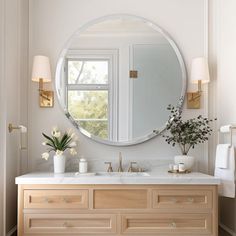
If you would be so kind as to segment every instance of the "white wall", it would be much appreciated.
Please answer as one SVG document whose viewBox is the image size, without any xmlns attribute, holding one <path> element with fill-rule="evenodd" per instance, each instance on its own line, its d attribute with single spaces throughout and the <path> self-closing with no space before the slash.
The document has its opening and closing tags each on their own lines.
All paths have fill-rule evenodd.
<svg viewBox="0 0 236 236">
<path fill-rule="evenodd" d="M 5 106 L 3 89 L 5 86 L 5 80 L 3 80 L 5 71 L 4 73 L 5 68 L 4 67 L 5 47 L 4 39 L 5 13 L 4 8 L 5 10 L 5 2 L 4 0 L 0 0 L 0 52 L 1 50 L 0 59 L 0 104 L 2 104 L 1 109 L 2 114 L 0 117 L 0 131 L 1 135 L 4 131 L 5 127 L 6 112 L 5 111 L 6 107 Z M 4 233 L 4 203 L 4 170 L 5 164 L 4 166 L 5 156 L 5 152 L 6 142 L 4 134 L 0 139 L 0 164 L 1 162 L 0 169 L 0 234 L 3 235 Z"/>
<path fill-rule="evenodd" d="M 222 0 L 219 0 L 217 5 L 218 13 L 218 55 L 217 59 L 218 63 L 218 76 L 217 89 L 218 97 L 217 97 L 219 125 L 223 125 L 232 123 L 236 124 L 236 104 L 235 106 L 236 96 L 235 90 L 236 86 L 236 13 L 235 15 L 236 7 L 236 0 L 230 0 L 226 1 Z M 220 200 L 220 222 L 234 232 L 234 235 L 236 235 L 236 199 L 222 198 Z M 233 136 L 235 146 L 236 144 L 236 135 Z M 223 140 L 227 142 L 227 137 Z"/>
<path fill-rule="evenodd" d="M 101 16 L 118 13 L 125 13 L 138 15 L 151 20 L 155 22 L 163 28 L 173 37 L 183 54 L 188 70 L 193 57 L 204 55 L 206 47 L 205 42 L 204 0 L 138 0 L 121 0 L 117 1 L 105 0 L 97 1 L 93 0 L 30 0 L 30 13 L 29 58 L 31 66 L 33 56 L 37 54 L 43 54 L 48 55 L 51 59 L 53 73 L 60 52 L 68 38 L 80 27 L 86 23 Z M 38 105 L 38 93 L 37 88 L 38 84 L 32 83 L 29 79 L 29 113 L 29 159 L 32 170 L 47 170 L 52 169 L 52 161 L 46 162 L 42 160 L 40 155 L 45 149 L 40 145 L 43 140 L 41 132 L 49 132 L 52 126 L 56 124 L 63 128 L 67 128 L 71 127 L 69 121 L 63 116 L 56 99 L 54 109 L 40 109 Z M 161 137 L 156 138 L 143 144 L 129 147 L 117 147 L 107 146 L 93 142 L 85 137 L 80 135 L 80 148 L 79 153 L 102 164 L 101 168 L 105 168 L 103 164 L 103 160 L 110 160 L 117 159 L 118 151 L 122 151 L 125 159 L 134 159 L 138 161 L 144 161 L 149 160 L 151 164 L 155 160 L 165 160 L 174 156 L 178 150 L 173 149 L 166 144 Z M 204 146 L 200 146 L 190 153 L 197 157 L 199 162 L 200 170 L 207 171 L 208 167 L 207 153 L 204 149 Z M 207 109 L 203 104 L 203 109 L 199 110 L 187 110 L 185 113 L 186 117 L 196 116 L 201 113 L 207 115 Z"/>
<path fill-rule="evenodd" d="M 17 223 L 16 219 L 17 207 L 17 187 L 15 184 L 15 177 L 21 173 L 21 163 L 24 167 L 25 172 L 26 168 L 27 153 L 19 151 L 19 133 L 15 131 L 11 135 L 8 131 L 8 124 L 13 123 L 14 125 L 25 124 L 27 123 L 27 107 L 24 99 L 26 98 L 27 94 L 25 86 L 28 75 L 28 61 L 27 57 L 28 53 L 28 29 L 27 25 L 28 15 L 28 1 L 21 2 L 17 0 L 0 0 L 1 12 L 1 26 L 0 49 L 1 53 L 0 66 L 1 70 L 0 93 L 1 114 L 0 123 L 0 131 L 1 135 L 0 142 L 0 159 L 1 163 L 0 178 L 0 199 L 3 206 L 0 203 L 0 235 L 4 235 L 14 231 Z M 24 160 L 22 164 L 20 160 Z"/>
</svg>

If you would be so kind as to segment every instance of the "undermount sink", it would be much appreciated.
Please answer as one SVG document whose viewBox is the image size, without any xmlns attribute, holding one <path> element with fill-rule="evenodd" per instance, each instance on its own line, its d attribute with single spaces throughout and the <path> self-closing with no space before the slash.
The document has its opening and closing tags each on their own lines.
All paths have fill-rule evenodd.
<svg viewBox="0 0 236 236">
<path fill-rule="evenodd" d="M 151 176 L 147 173 L 143 172 L 100 172 L 96 173 L 97 176 L 112 177 L 146 177 Z"/>
</svg>

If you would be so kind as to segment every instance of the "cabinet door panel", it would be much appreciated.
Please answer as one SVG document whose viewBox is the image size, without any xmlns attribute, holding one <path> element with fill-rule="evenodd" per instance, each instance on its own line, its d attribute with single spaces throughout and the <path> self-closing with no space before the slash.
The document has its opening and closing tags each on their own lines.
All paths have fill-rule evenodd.
<svg viewBox="0 0 236 236">
<path fill-rule="evenodd" d="M 52 234 L 58 233 L 59 234 L 67 234 L 69 235 L 74 234 L 79 235 L 85 233 L 107 234 L 116 233 L 116 216 L 113 214 L 54 214 L 25 214 L 24 219 L 24 234 L 35 234 L 39 233 Z"/>
<path fill-rule="evenodd" d="M 143 235 L 154 234 L 160 234 L 164 233 L 171 234 L 181 233 L 191 235 L 191 234 L 204 235 L 211 234 L 212 230 L 211 214 L 127 214 L 122 216 L 122 234 L 139 234 Z"/>
<path fill-rule="evenodd" d="M 147 195 L 147 190 L 143 189 L 131 189 L 133 190 L 125 189 L 112 189 L 108 190 L 94 190 L 94 208 L 97 209 L 142 209 L 147 208 L 147 200 L 148 202 Z"/>
<path fill-rule="evenodd" d="M 202 208 L 207 208 L 211 209 L 212 207 L 212 196 L 213 194 L 211 190 L 185 190 L 181 189 L 171 190 L 163 190 L 159 189 L 161 190 L 153 190 L 153 208 L 183 208 L 187 209 Z"/>
<path fill-rule="evenodd" d="M 84 209 L 88 208 L 88 190 L 25 190 L 24 193 L 24 208 L 50 208 L 48 209 L 55 208 L 75 208 Z"/>
</svg>

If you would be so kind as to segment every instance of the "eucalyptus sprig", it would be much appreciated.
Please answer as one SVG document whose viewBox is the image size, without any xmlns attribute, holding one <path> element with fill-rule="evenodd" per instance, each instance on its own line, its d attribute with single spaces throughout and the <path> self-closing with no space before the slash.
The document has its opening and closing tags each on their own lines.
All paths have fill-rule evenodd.
<svg viewBox="0 0 236 236">
<path fill-rule="evenodd" d="M 210 125 L 215 120 L 211 119 L 205 118 L 201 115 L 195 118 L 190 119 L 185 121 L 182 120 L 182 110 L 178 107 L 172 106 L 174 105 L 169 105 L 166 109 L 170 111 L 170 115 L 167 123 L 166 130 L 169 131 L 169 134 L 164 134 L 162 135 L 167 143 L 173 145 L 171 146 L 175 146 L 177 143 L 178 144 L 180 148 L 183 155 L 187 155 L 190 149 L 195 147 L 198 144 L 206 142 L 213 131 Z"/>
</svg>

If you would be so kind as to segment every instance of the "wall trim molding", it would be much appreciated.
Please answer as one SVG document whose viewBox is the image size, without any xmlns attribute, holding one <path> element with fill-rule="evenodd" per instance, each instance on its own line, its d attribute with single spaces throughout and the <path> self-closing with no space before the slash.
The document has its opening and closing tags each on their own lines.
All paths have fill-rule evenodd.
<svg viewBox="0 0 236 236">
<path fill-rule="evenodd" d="M 17 230 L 17 225 L 16 225 L 5 235 L 8 236 L 12 236 L 14 232 L 15 233 Z"/>
<path fill-rule="evenodd" d="M 204 15 L 203 23 L 204 35 L 203 52 L 203 56 L 208 58 L 209 54 L 209 0 L 204 0 L 204 9 L 203 7 Z M 204 116 L 207 117 L 209 116 L 209 93 L 208 85 L 206 85 L 204 89 L 203 101 L 204 105 L 203 103 Z M 204 146 L 204 158 L 203 162 L 205 165 L 204 172 L 205 170 L 208 174 L 209 172 L 209 152 L 208 143 L 205 143 Z"/>
<path fill-rule="evenodd" d="M 232 236 L 236 236 L 236 232 L 235 232 L 225 225 L 224 224 L 220 222 L 219 224 L 220 228 L 221 228 Z"/>
<path fill-rule="evenodd" d="M 1 203 L 0 208 L 1 209 L 0 216 L 0 234 L 5 235 L 6 229 L 6 197 L 5 193 L 6 187 L 6 172 L 5 168 L 6 164 L 6 91 L 5 86 L 6 88 L 5 67 L 5 44 L 6 40 L 5 36 L 6 28 L 6 0 L 1 0 L 0 3 L 1 15 L 0 13 L 1 18 L 0 33 L 1 33 L 0 46 L 1 53 L 0 58 L 0 78 L 1 76 L 0 85 L 0 99 L 2 116 L 0 118 L 0 133 L 2 134 L 2 138 L 0 140 L 0 159 L 1 163 L 0 172 L 1 181 L 0 186 L 0 199 Z"/>
</svg>

